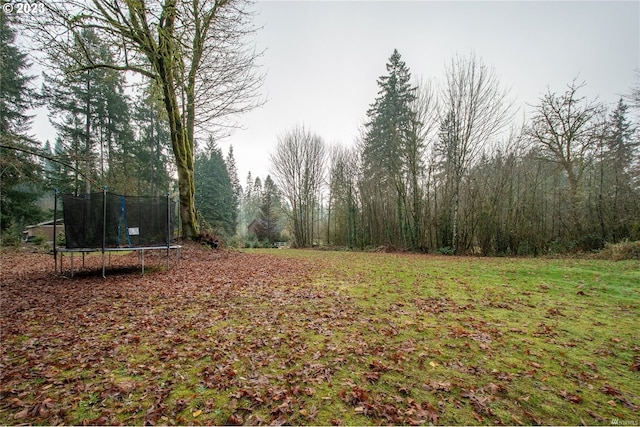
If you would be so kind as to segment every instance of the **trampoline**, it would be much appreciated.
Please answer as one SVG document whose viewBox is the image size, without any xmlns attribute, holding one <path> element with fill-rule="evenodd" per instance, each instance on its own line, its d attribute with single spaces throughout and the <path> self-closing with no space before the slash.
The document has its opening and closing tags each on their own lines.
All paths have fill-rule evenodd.
<svg viewBox="0 0 640 427">
<path fill-rule="evenodd" d="M 83 266 L 85 254 L 98 252 L 102 254 L 102 276 L 106 277 L 106 253 L 124 251 L 137 251 L 142 265 L 142 273 L 144 273 L 144 252 L 151 250 L 166 250 L 167 270 L 170 265 L 170 252 L 174 250 L 178 261 L 181 245 L 172 243 L 176 224 L 176 203 L 169 196 L 161 197 L 128 196 L 108 193 L 105 186 L 102 193 L 92 193 L 78 196 L 56 192 L 54 206 L 54 236 L 57 236 L 56 226 L 58 210 L 58 202 L 62 201 L 62 212 L 64 224 L 65 246 L 58 247 L 54 237 L 53 250 L 55 268 L 58 272 L 58 257 L 60 261 L 60 274 L 63 270 L 63 254 L 71 254 L 71 276 L 74 272 L 73 255 L 79 252 L 83 257 Z"/>
</svg>

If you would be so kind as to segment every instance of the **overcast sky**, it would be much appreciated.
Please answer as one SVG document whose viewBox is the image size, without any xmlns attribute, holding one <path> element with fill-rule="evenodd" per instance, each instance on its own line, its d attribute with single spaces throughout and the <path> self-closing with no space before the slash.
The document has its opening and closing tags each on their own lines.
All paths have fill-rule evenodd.
<svg viewBox="0 0 640 427">
<path fill-rule="evenodd" d="M 446 64 L 456 55 L 467 55 L 472 51 L 487 65 L 494 68 L 504 86 L 510 89 L 521 118 L 527 104 L 535 104 L 548 87 L 559 93 L 576 77 L 588 84 L 581 93 L 589 98 L 599 97 L 603 102 L 614 103 L 634 85 L 635 71 L 640 65 L 640 1 L 591 1 L 587 2 L 525 1 L 445 1 L 374 1 L 261 1 L 256 4 L 255 24 L 261 28 L 254 38 L 258 50 L 266 49 L 261 61 L 266 77 L 262 91 L 268 101 L 264 106 L 240 117 L 238 121 L 242 128 L 219 144 L 225 153 L 233 143 L 240 181 L 244 185 L 248 170 L 264 179 L 269 170 L 269 155 L 279 135 L 297 125 L 302 125 L 321 136 L 328 143 L 353 144 L 366 117 L 366 111 L 378 93 L 377 78 L 386 73 L 385 65 L 394 49 L 398 50 L 414 77 L 442 81 Z M 53 136 L 40 134 L 42 140 Z"/>
<path fill-rule="evenodd" d="M 583 94 L 589 97 L 599 96 L 603 101 L 614 102 L 634 84 L 634 70 L 640 66 L 640 1 L 617 2 L 482 2 L 386 1 L 286 2 L 264 1 L 257 4 L 256 23 L 264 28 L 256 36 L 257 47 L 266 49 L 262 62 L 267 73 L 263 91 L 268 100 L 265 106 L 241 117 L 240 122 L 245 130 L 239 130 L 220 144 L 226 152 L 229 143 L 233 144 L 243 185 L 248 171 L 263 178 L 269 170 L 268 156 L 279 135 L 297 124 L 303 124 L 329 143 L 353 144 L 369 107 L 378 93 L 377 78 L 387 72 L 385 66 L 395 47 L 399 51 L 414 77 L 442 81 L 445 66 L 456 54 L 465 55 L 473 52 L 496 71 L 523 111 L 526 103 L 535 104 L 548 87 L 553 91 L 562 91 L 576 77 L 587 82 Z"/>
</svg>

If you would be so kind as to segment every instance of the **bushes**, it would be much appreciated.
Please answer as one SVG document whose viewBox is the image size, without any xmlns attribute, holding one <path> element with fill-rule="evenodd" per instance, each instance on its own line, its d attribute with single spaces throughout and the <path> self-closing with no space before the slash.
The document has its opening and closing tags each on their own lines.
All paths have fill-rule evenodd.
<svg viewBox="0 0 640 427">
<path fill-rule="evenodd" d="M 0 232 L 0 247 L 17 247 L 21 245 L 22 241 L 22 234 L 20 228 L 13 223 L 9 228 Z"/>
<path fill-rule="evenodd" d="M 640 241 L 624 241 L 624 242 L 613 244 L 606 243 L 604 249 L 597 254 L 597 258 L 617 261 L 624 260 L 640 260 Z"/>
</svg>

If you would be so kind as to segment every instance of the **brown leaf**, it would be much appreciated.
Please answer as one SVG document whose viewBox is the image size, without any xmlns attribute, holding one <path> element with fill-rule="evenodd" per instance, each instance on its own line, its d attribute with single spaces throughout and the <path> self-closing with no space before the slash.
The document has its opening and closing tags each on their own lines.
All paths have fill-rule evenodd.
<svg viewBox="0 0 640 427">
<path fill-rule="evenodd" d="M 587 413 L 591 416 L 598 422 L 602 422 L 608 419 L 590 410 L 587 410 Z"/>
<path fill-rule="evenodd" d="M 560 394 L 564 399 L 572 403 L 577 404 L 582 402 L 583 401 L 582 397 L 575 394 L 572 394 L 564 390 L 563 389 L 560 393 Z"/>
<path fill-rule="evenodd" d="M 375 372 L 386 372 L 390 369 L 381 362 L 376 359 L 372 359 L 372 360 L 369 365 L 370 368 Z"/>
<path fill-rule="evenodd" d="M 279 417 L 275 419 L 270 423 L 270 426 L 281 426 L 286 424 L 286 419 L 282 417 Z"/>
<path fill-rule="evenodd" d="M 18 420 L 26 418 L 29 412 L 29 408 L 25 408 L 25 409 L 15 414 L 14 415 L 14 419 L 16 419 Z"/>
<path fill-rule="evenodd" d="M 91 420 L 83 420 L 83 425 L 93 426 L 100 425 L 108 425 L 110 424 L 109 419 L 108 417 L 104 415 Z"/>
<path fill-rule="evenodd" d="M 621 394 L 621 392 L 613 387 L 607 384 L 605 384 L 601 389 L 601 391 L 609 395 L 616 396 L 620 396 Z"/>
<path fill-rule="evenodd" d="M 243 424 L 243 421 L 241 417 L 234 413 L 228 416 L 227 423 L 229 425 L 239 426 Z"/>
<path fill-rule="evenodd" d="M 483 389 L 493 395 L 495 395 L 503 392 L 507 390 L 505 388 L 502 384 L 497 385 L 493 383 L 488 383 Z"/>
<path fill-rule="evenodd" d="M 135 381 L 129 380 L 123 380 L 116 383 L 116 387 L 120 390 L 119 391 L 125 394 L 129 394 L 131 392 L 136 388 L 136 384 Z"/>
<path fill-rule="evenodd" d="M 372 371 L 374 372 L 369 372 L 365 373 L 365 377 L 370 383 L 374 383 L 378 381 L 380 377 L 380 372 L 378 372 Z"/>
</svg>

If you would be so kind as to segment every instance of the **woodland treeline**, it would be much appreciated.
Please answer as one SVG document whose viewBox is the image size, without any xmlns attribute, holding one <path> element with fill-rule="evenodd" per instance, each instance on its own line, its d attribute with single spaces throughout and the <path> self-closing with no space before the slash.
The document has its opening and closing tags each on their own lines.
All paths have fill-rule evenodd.
<svg viewBox="0 0 640 427">
<path fill-rule="evenodd" d="M 378 79 L 379 93 L 363 116 L 367 117 L 355 146 L 330 146 L 310 129 L 297 125 L 278 136 L 271 157 L 271 175 L 253 178 L 249 172 L 244 187 L 239 180 L 232 146 L 225 155 L 217 145 L 217 132 L 190 134 L 192 144 L 192 169 L 194 210 L 198 223 L 190 229 L 210 230 L 231 243 L 254 245 L 289 239 L 297 247 L 321 245 L 360 249 L 380 247 L 442 253 L 536 254 L 600 249 L 606 243 L 640 239 L 639 87 L 630 88 L 629 94 L 613 106 L 581 96 L 584 83 L 575 80 L 557 92 L 550 90 L 533 105 L 526 123 L 519 125 L 508 94 L 494 72 L 473 55 L 451 59 L 442 82 L 417 82 L 396 50 L 387 62 L 387 73 Z M 175 141 L 162 81 L 146 79 L 132 86 L 118 67 L 78 65 L 90 50 L 93 63 L 118 64 L 117 50 L 89 27 L 80 29 L 65 50 L 44 50 L 49 65 L 38 88 L 28 56 L 15 44 L 17 27 L 3 12 L 0 30 L 2 57 L 0 104 L 1 227 L 3 244 L 18 238 L 24 226 L 52 217 L 43 201 L 56 187 L 61 192 L 79 194 L 100 190 L 106 185 L 113 192 L 134 195 L 164 195 L 169 191 L 176 198 L 191 190 L 180 183 Z M 31 137 L 31 108 L 47 106 L 56 132 L 45 142 Z M 181 214 L 190 208 L 181 205 Z"/>
<path fill-rule="evenodd" d="M 454 58 L 447 67 L 443 83 L 415 82 L 397 50 L 387 62 L 387 73 L 378 79 L 379 93 L 368 110 L 358 143 L 354 147 L 328 146 L 320 136 L 303 127 L 296 127 L 280 136 L 271 159 L 276 180 L 286 198 L 294 243 L 300 247 L 321 244 L 353 248 L 384 248 L 434 252 L 528 255 L 601 249 L 605 243 L 640 239 L 640 174 L 638 122 L 632 121 L 632 109 L 640 108 L 640 88 L 631 89 L 628 97 L 611 106 L 581 96 L 584 83 L 575 80 L 557 92 L 548 90 L 533 108 L 525 125 L 516 126 L 513 107 L 495 72 L 474 55 Z"/>
</svg>

